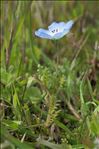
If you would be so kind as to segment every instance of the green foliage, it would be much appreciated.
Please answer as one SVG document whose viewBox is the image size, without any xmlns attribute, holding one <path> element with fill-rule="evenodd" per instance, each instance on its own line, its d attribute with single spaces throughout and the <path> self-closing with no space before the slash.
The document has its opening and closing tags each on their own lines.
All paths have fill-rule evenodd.
<svg viewBox="0 0 99 149">
<path fill-rule="evenodd" d="M 84 4 L 81 0 L 76 2 L 70 1 L 58 1 L 2 1 L 0 6 L 1 10 L 1 33 L 0 37 L 1 53 L 0 66 L 1 64 L 1 76 L 0 85 L 1 89 L 0 108 L 0 115 L 1 129 L 0 133 L 1 139 L 1 149 L 31 149 L 35 148 L 48 149 L 90 149 L 97 148 L 95 141 L 99 140 L 99 67 L 99 43 L 98 39 L 99 33 L 99 11 L 98 7 L 99 3 L 98 1 L 86 1 Z M 34 33 L 37 28 L 46 28 L 52 21 L 64 21 L 74 19 L 75 23 L 71 32 L 68 36 L 58 40 L 57 47 L 54 41 L 40 39 L 34 36 Z"/>
</svg>

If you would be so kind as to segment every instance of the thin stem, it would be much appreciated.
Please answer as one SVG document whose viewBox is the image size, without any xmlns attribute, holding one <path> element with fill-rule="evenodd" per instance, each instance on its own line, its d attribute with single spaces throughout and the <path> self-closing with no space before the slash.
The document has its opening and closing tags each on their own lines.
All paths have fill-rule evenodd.
<svg viewBox="0 0 99 149">
<path fill-rule="evenodd" d="M 19 76 L 21 67 L 22 62 L 22 58 L 21 57 L 18 69 L 17 76 Z"/>
<path fill-rule="evenodd" d="M 27 84 L 25 84 L 22 97 L 22 101 L 24 98 L 27 86 Z"/>
<path fill-rule="evenodd" d="M 55 41 L 55 46 L 57 51 L 58 50 L 57 47 L 58 49 L 58 44 L 56 39 Z"/>
<path fill-rule="evenodd" d="M 80 116 L 74 108 L 70 102 L 71 101 L 67 101 L 66 99 L 66 103 L 69 109 L 75 117 L 79 120 L 81 119 Z"/>
<path fill-rule="evenodd" d="M 77 51 L 75 55 L 73 60 L 72 61 L 70 69 L 71 70 L 74 68 L 75 64 L 75 62 L 79 54 L 86 42 L 89 36 L 89 33 L 84 40 L 80 47 Z"/>
<path fill-rule="evenodd" d="M 77 112 L 73 106 L 70 102 L 71 101 L 65 100 L 67 105 L 72 114 L 76 117 L 77 120 L 81 120 L 81 118 L 79 114 Z M 62 91 L 61 93 L 62 97 L 65 99 L 65 97 Z"/>
<path fill-rule="evenodd" d="M 10 35 L 10 40 L 8 48 L 6 48 L 6 70 L 8 70 L 10 58 L 12 46 L 13 45 L 13 41 L 11 40 L 13 40 L 14 30 L 13 28 Z"/>
</svg>

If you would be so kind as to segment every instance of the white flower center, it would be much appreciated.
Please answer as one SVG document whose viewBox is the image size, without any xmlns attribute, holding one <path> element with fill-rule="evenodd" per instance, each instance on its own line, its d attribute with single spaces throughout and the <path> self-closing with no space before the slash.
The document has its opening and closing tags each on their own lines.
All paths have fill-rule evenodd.
<svg viewBox="0 0 99 149">
<path fill-rule="evenodd" d="M 54 35 L 59 32 L 59 29 L 57 28 L 53 30 L 51 30 L 51 33 Z"/>
<path fill-rule="evenodd" d="M 59 31 L 58 27 L 57 29 L 55 29 L 51 32 L 55 33 L 58 33 Z"/>
</svg>

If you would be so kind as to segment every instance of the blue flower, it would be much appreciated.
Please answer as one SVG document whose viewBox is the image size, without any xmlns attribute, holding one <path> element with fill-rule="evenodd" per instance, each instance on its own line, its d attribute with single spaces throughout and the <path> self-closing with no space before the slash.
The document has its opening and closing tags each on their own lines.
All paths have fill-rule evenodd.
<svg viewBox="0 0 99 149">
<path fill-rule="evenodd" d="M 52 39 L 59 39 L 63 37 L 65 35 L 69 33 L 71 28 L 73 27 L 71 26 L 75 23 L 71 20 L 66 23 L 62 22 L 56 23 L 58 22 L 53 22 L 49 27 L 48 25 L 48 30 L 44 29 L 41 28 L 36 31 L 35 30 L 35 35 L 41 38 Z"/>
</svg>

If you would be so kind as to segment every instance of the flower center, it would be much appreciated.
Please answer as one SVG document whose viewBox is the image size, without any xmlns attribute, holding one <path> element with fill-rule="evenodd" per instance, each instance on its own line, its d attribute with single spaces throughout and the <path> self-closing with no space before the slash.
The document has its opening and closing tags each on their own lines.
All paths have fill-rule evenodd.
<svg viewBox="0 0 99 149">
<path fill-rule="evenodd" d="M 52 34 L 53 32 L 54 34 L 59 32 L 59 31 L 58 27 L 57 29 L 52 30 Z"/>
</svg>

